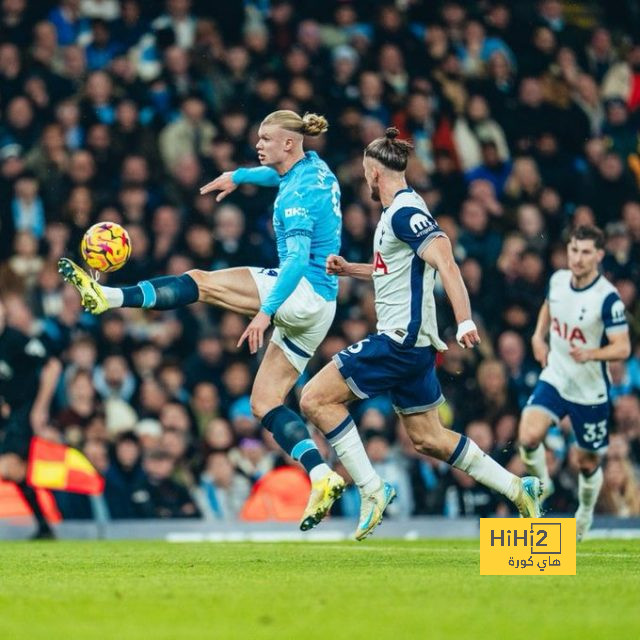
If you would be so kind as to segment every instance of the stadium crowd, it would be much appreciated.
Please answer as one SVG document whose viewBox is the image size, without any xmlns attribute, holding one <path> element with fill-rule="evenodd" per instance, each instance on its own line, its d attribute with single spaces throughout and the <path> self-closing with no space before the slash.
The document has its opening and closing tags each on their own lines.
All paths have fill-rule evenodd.
<svg viewBox="0 0 640 640">
<path fill-rule="evenodd" d="M 367 262 L 380 209 L 368 193 L 361 168 L 362 148 L 391 124 L 416 145 L 407 175 L 452 241 L 484 340 L 478 350 L 464 351 L 455 344 L 455 324 L 441 288 L 437 289 L 441 334 L 450 347 L 440 358 L 439 376 L 447 402 L 441 409 L 443 422 L 468 435 L 516 474 L 525 471 L 515 446 L 518 418 L 539 373 L 529 343 L 550 273 L 565 265 L 564 233 L 573 226 L 595 222 L 608 234 L 603 272 L 615 283 L 627 308 L 634 349 L 630 361 L 611 363 L 613 418 L 599 513 L 640 516 L 640 305 L 640 38 L 637 2 L 600 3 L 547 0 L 512 3 L 496 1 L 248 0 L 244 2 L 107 0 L 1 0 L 0 11 L 0 289 L 9 323 L 26 333 L 42 335 L 65 365 L 51 412 L 48 435 L 81 448 L 106 479 L 105 501 L 112 518 L 157 517 L 236 518 L 255 481 L 277 466 L 287 464 L 252 415 L 248 397 L 257 360 L 234 346 L 247 323 L 244 318 L 199 304 L 177 311 L 118 310 L 96 317 L 82 311 L 76 291 L 63 285 L 55 264 L 63 254 L 77 259 L 80 237 L 93 222 L 107 219 L 125 225 L 134 249 L 128 265 L 100 281 L 120 285 L 159 275 L 243 265 L 275 266 L 277 259 L 270 222 L 273 190 L 243 186 L 220 204 L 197 189 L 221 172 L 257 163 L 254 147 L 260 119 L 277 108 L 324 113 L 330 122 L 329 134 L 305 143 L 327 160 L 341 182 L 344 230 L 342 253 L 349 261 Z M 508 507 L 467 475 L 417 454 L 397 423 L 388 398 L 382 397 L 352 406 L 369 454 L 378 472 L 399 490 L 389 515 L 488 515 L 507 512 Z M 335 326 L 312 362 L 307 378 L 339 350 L 375 329 L 372 289 L 367 283 L 343 280 Z M 549 508 L 565 513 L 575 510 L 577 480 L 570 430 L 562 423 L 547 436 L 548 457 L 556 489 Z M 60 493 L 57 500 L 64 517 L 93 517 L 87 499 Z M 351 489 L 336 506 L 338 515 L 357 515 L 357 490 Z M 317 438 L 321 451 L 332 457 L 322 438 Z"/>
</svg>

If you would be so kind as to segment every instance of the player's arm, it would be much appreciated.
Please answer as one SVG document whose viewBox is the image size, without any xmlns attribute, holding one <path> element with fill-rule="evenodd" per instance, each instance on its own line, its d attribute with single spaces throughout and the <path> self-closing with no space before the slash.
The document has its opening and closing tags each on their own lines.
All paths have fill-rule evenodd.
<svg viewBox="0 0 640 640">
<path fill-rule="evenodd" d="M 539 312 L 535 330 L 531 340 L 533 353 L 535 359 L 543 368 L 547 366 L 549 347 L 547 342 L 551 321 L 550 310 L 548 300 L 545 300 Z"/>
<path fill-rule="evenodd" d="M 611 334 L 607 333 L 608 344 L 602 347 L 593 349 L 586 349 L 572 348 L 570 354 L 577 362 L 596 361 L 605 361 L 626 360 L 631 355 L 631 344 L 628 330 L 623 332 L 618 332 Z"/>
<path fill-rule="evenodd" d="M 277 187 L 280 183 L 280 175 L 271 167 L 262 167 L 241 168 L 231 171 L 225 172 L 212 181 L 200 188 L 200 194 L 204 195 L 213 191 L 219 191 L 215 201 L 219 202 L 236 189 L 239 184 L 253 184 L 258 186 L 271 187 Z"/>
<path fill-rule="evenodd" d="M 428 264 L 439 272 L 443 286 L 451 304 L 458 327 L 456 339 L 463 348 L 471 348 L 481 341 L 472 318 L 469 296 L 458 266 L 455 261 L 450 241 L 444 234 L 439 234 L 422 246 L 419 256 Z"/>
<path fill-rule="evenodd" d="M 30 414 L 31 425 L 36 435 L 37 435 L 48 426 L 50 405 L 62 370 L 62 366 L 60 360 L 55 357 L 51 357 L 43 367 L 40 376 L 39 387 Z"/>
<path fill-rule="evenodd" d="M 330 275 L 345 276 L 363 280 L 371 280 L 374 269 L 374 265 L 365 263 L 350 263 L 342 257 L 337 255 L 332 254 L 328 256 L 326 264 L 326 272 Z"/>
<path fill-rule="evenodd" d="M 631 345 L 624 304 L 617 293 L 613 292 L 608 295 L 603 304 L 602 311 L 602 318 L 607 338 L 608 344 L 598 348 L 590 349 L 582 349 L 578 347 L 573 347 L 570 352 L 571 357 L 577 362 L 626 360 L 631 355 Z"/>
<path fill-rule="evenodd" d="M 310 261 L 311 249 L 311 242 L 314 224 L 310 208 L 298 205 L 295 209 L 295 214 L 283 219 L 287 255 L 280 267 L 280 271 L 273 287 L 256 315 L 240 338 L 238 346 L 242 345 L 244 341 L 248 341 L 251 353 L 256 353 L 258 349 L 262 347 L 265 333 L 271 322 L 273 316 L 281 306 L 294 291 L 302 278 Z"/>
</svg>

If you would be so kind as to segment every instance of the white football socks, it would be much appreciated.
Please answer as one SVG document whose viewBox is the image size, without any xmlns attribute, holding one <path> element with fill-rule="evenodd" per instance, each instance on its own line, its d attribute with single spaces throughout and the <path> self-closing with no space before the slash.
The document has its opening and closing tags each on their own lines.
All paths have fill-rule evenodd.
<svg viewBox="0 0 640 640">
<path fill-rule="evenodd" d="M 351 420 L 346 428 L 339 434 L 329 440 L 341 462 L 350 475 L 362 494 L 368 494 L 380 488 L 381 480 L 370 462 L 355 424 Z"/>
<path fill-rule="evenodd" d="M 469 438 L 462 436 L 466 441 L 462 450 L 456 459 L 451 462 L 452 466 L 466 472 L 478 482 L 483 485 L 498 492 L 514 502 L 520 490 L 520 479 L 499 464 L 492 458 L 481 450 L 474 441 Z"/>
<path fill-rule="evenodd" d="M 578 485 L 579 509 L 589 512 L 593 512 L 603 483 L 603 472 L 600 465 L 593 474 L 586 476 L 582 473 L 579 474 Z"/>
<path fill-rule="evenodd" d="M 314 467 L 309 471 L 309 475 L 312 482 L 315 482 L 321 479 L 327 474 L 331 471 L 331 468 L 324 462 Z"/>
<path fill-rule="evenodd" d="M 104 286 L 105 285 L 101 285 L 101 290 L 110 308 L 117 308 L 123 306 L 124 298 L 123 293 L 121 288 Z"/>
<path fill-rule="evenodd" d="M 541 442 L 535 449 L 528 449 L 523 446 L 519 448 L 520 455 L 526 467 L 528 474 L 535 476 L 540 479 L 544 487 L 550 487 L 551 481 L 546 461 L 545 448 Z"/>
</svg>

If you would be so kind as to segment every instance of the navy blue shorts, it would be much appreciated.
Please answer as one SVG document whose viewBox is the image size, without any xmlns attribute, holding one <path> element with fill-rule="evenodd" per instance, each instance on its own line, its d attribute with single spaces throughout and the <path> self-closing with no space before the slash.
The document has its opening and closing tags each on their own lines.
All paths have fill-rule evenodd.
<svg viewBox="0 0 640 640">
<path fill-rule="evenodd" d="M 538 408 L 550 415 L 556 422 L 560 422 L 565 416 L 569 416 L 576 439 L 577 444 L 580 448 L 591 451 L 598 451 L 604 449 L 608 446 L 608 425 L 610 410 L 609 402 L 591 405 L 584 405 L 571 402 L 562 398 L 554 386 L 544 381 L 538 381 L 529 399 L 525 408 Z"/>
<path fill-rule="evenodd" d="M 395 409 L 400 414 L 420 413 L 436 407 L 445 401 L 435 371 L 436 350 L 432 347 L 404 347 L 383 334 L 371 334 L 366 338 L 338 353 L 333 358 L 347 385 L 358 398 L 365 399 L 389 392 Z"/>
</svg>

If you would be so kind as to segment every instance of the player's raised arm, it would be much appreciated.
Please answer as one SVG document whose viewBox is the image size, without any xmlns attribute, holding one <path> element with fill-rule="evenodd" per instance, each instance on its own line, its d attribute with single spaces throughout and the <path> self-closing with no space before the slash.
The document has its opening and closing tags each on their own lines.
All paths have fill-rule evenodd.
<svg viewBox="0 0 640 640">
<path fill-rule="evenodd" d="M 346 276 L 364 280 L 371 280 L 374 268 L 372 264 L 362 263 L 350 263 L 342 257 L 337 255 L 332 254 L 328 256 L 326 264 L 326 270 L 329 275 Z"/>
<path fill-rule="evenodd" d="M 468 293 L 459 269 L 455 261 L 449 239 L 445 235 L 440 235 L 432 240 L 419 254 L 422 259 L 439 272 L 444 288 L 452 306 L 458 327 L 456 337 L 457 342 L 464 348 L 471 348 L 481 342 L 475 324 L 471 318 L 471 308 Z"/>
<path fill-rule="evenodd" d="M 214 191 L 219 191 L 215 201 L 219 202 L 236 189 L 239 184 L 253 184 L 258 186 L 273 187 L 278 187 L 280 180 L 279 173 L 270 167 L 262 166 L 263 167 L 241 168 L 231 171 L 225 172 L 212 181 L 200 188 L 200 194 L 204 195 Z"/>
<path fill-rule="evenodd" d="M 532 347 L 534 358 L 543 368 L 547 366 L 549 350 L 547 339 L 550 327 L 551 319 L 548 300 L 545 300 L 539 312 L 535 330 L 532 339 Z"/>
</svg>

